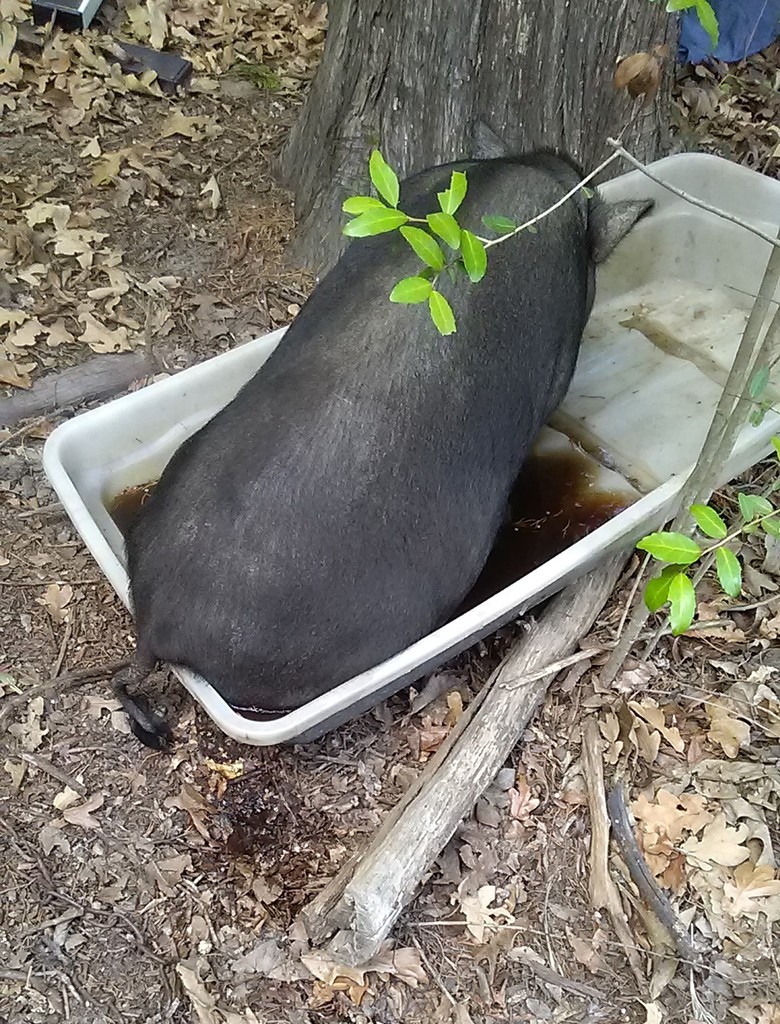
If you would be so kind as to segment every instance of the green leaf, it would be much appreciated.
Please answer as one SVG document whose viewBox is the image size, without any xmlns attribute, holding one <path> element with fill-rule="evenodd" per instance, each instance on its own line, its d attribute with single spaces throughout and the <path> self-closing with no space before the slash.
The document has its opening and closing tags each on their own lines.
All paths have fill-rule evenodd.
<svg viewBox="0 0 780 1024">
<path fill-rule="evenodd" d="M 463 262 L 468 276 L 473 283 L 480 281 L 485 275 L 487 267 L 487 253 L 483 244 L 475 235 L 466 230 L 462 230 L 460 244 Z"/>
<path fill-rule="evenodd" d="M 780 538 L 780 520 L 773 518 L 765 518 L 761 524 L 765 532 L 776 538 Z"/>
<path fill-rule="evenodd" d="M 770 370 L 768 366 L 763 366 L 755 372 L 750 381 L 749 388 L 749 397 L 753 400 L 757 400 L 765 389 L 769 382 Z"/>
<path fill-rule="evenodd" d="M 370 209 L 379 208 L 384 208 L 384 203 L 380 200 L 374 197 L 366 196 L 354 196 L 349 198 L 343 203 L 342 208 L 343 212 L 353 215 L 357 215 L 365 212 Z"/>
<path fill-rule="evenodd" d="M 405 224 L 408 219 L 407 215 L 397 210 L 388 208 L 384 207 L 369 210 L 347 223 L 342 230 L 346 236 L 356 238 L 376 235 L 391 231 Z"/>
<path fill-rule="evenodd" d="M 713 51 L 718 48 L 719 36 L 719 26 L 717 17 L 713 8 L 707 0 L 696 0 L 695 6 L 698 17 L 701 24 L 709 36 L 712 43 Z"/>
<path fill-rule="evenodd" d="M 685 632 L 693 622 L 696 606 L 696 599 L 694 587 L 690 579 L 683 573 L 678 573 L 671 578 L 668 597 L 671 605 L 670 614 L 670 624 L 673 635 L 678 636 Z"/>
<path fill-rule="evenodd" d="M 708 506 L 700 504 L 693 504 L 690 509 L 692 515 L 700 530 L 708 537 L 715 539 L 721 539 L 727 536 L 728 531 L 725 523 L 719 514 L 714 510 Z"/>
<path fill-rule="evenodd" d="M 767 515 L 773 512 L 773 506 L 766 498 L 756 495 L 751 495 L 740 492 L 738 498 L 741 514 L 746 521 L 750 521 L 764 515 Z"/>
<path fill-rule="evenodd" d="M 780 438 L 774 435 L 771 439 L 772 444 L 779 459 L 780 457 Z"/>
<path fill-rule="evenodd" d="M 667 602 L 670 584 L 672 579 L 678 572 L 677 568 L 673 566 L 667 566 L 660 575 L 648 581 L 644 593 L 644 597 L 647 608 L 651 613 L 655 613 Z"/>
<path fill-rule="evenodd" d="M 403 279 L 396 284 L 389 296 L 391 302 L 406 304 L 414 304 L 423 302 L 431 296 L 432 286 L 430 281 L 418 276 L 411 276 Z"/>
<path fill-rule="evenodd" d="M 589 200 L 593 198 L 595 194 L 594 190 L 586 186 L 582 186 L 581 191 L 585 196 Z"/>
<path fill-rule="evenodd" d="M 772 403 L 768 400 L 764 400 L 751 412 L 750 419 L 750 424 L 756 427 L 762 423 L 767 413 L 772 407 Z"/>
<path fill-rule="evenodd" d="M 435 290 L 430 293 L 429 300 L 429 306 L 431 317 L 435 325 L 441 334 L 446 336 L 455 333 L 456 328 L 454 315 L 450 305 L 444 296 Z"/>
<path fill-rule="evenodd" d="M 453 216 L 444 212 L 431 214 L 427 216 L 427 221 L 431 229 L 448 245 L 453 249 L 458 250 L 460 242 L 461 229 Z"/>
<path fill-rule="evenodd" d="M 455 213 L 462 203 L 467 191 L 467 178 L 464 172 L 454 171 L 451 178 L 450 187 L 437 195 L 442 212 L 451 215 Z"/>
<path fill-rule="evenodd" d="M 740 596 L 742 579 L 740 563 L 732 551 L 726 547 L 716 549 L 716 563 L 718 578 L 724 592 L 730 596 L 736 598 Z"/>
<path fill-rule="evenodd" d="M 499 235 L 504 235 L 516 230 L 517 224 L 510 219 L 502 216 L 487 215 L 482 218 L 482 223 L 490 230 Z"/>
<path fill-rule="evenodd" d="M 385 160 L 379 150 L 375 149 L 371 154 L 369 162 L 369 171 L 372 182 L 379 193 L 393 208 L 398 205 L 400 188 L 398 177 Z"/>
<path fill-rule="evenodd" d="M 675 532 L 656 532 L 645 537 L 636 544 L 638 549 L 646 551 L 659 561 L 676 565 L 689 565 L 700 557 L 702 552 L 700 546 L 691 538 Z"/>
<path fill-rule="evenodd" d="M 402 227 L 400 232 L 416 254 L 423 262 L 436 271 L 442 270 L 446 262 L 444 254 L 438 243 L 433 239 L 429 233 L 422 229 L 414 227 Z"/>
<path fill-rule="evenodd" d="M 666 10 L 670 12 L 685 10 L 695 7 L 700 23 L 708 34 L 712 43 L 713 51 L 718 48 L 719 30 L 717 17 L 714 10 L 708 0 L 668 0 Z"/>
</svg>

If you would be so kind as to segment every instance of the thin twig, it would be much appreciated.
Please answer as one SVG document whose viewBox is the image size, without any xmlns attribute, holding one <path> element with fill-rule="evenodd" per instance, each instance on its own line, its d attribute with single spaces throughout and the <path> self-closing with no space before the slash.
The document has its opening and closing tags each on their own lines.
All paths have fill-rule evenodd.
<svg viewBox="0 0 780 1024">
<path fill-rule="evenodd" d="M 780 239 L 775 238 L 758 228 L 738 217 L 690 194 L 658 177 L 622 146 L 620 142 L 609 137 L 606 142 L 614 149 L 616 154 L 620 156 L 651 180 L 690 204 L 700 208 L 749 231 L 776 248 L 780 248 Z"/>
<path fill-rule="evenodd" d="M 54 778 L 75 792 L 83 796 L 86 792 L 85 786 L 65 773 L 43 758 L 36 754 L 22 750 L 18 756 L 24 761 L 36 767 L 40 770 Z"/>
<path fill-rule="evenodd" d="M 416 937 L 412 935 L 411 938 L 412 942 L 417 949 L 423 962 L 427 968 L 431 977 L 435 982 L 446 999 L 452 1007 L 457 1006 L 457 1002 L 445 986 L 440 976 L 433 965 Z"/>
<path fill-rule="evenodd" d="M 40 416 L 28 422 L 24 427 L 18 429 L 5 438 L 0 438 L 0 450 L 6 447 L 26 434 L 46 422 L 47 416 Z"/>
<path fill-rule="evenodd" d="M 108 678 L 112 676 L 121 669 L 129 665 L 132 659 L 126 658 L 109 664 L 92 668 L 72 672 L 30 687 L 21 693 L 8 696 L 4 699 L 0 712 L 0 729 L 2 729 L 17 707 L 26 703 L 31 699 L 52 689 L 62 692 L 88 682 Z"/>
<path fill-rule="evenodd" d="M 514 689 L 525 686 L 529 683 L 556 674 L 565 669 L 593 657 L 601 652 L 601 648 L 590 648 L 578 652 L 565 658 L 552 662 L 535 672 L 522 675 L 510 682 L 497 684 L 497 689 Z"/>
<path fill-rule="evenodd" d="M 568 201 L 607 167 L 616 160 L 620 153 L 616 152 L 607 158 L 550 207 L 506 234 L 491 240 L 483 240 L 484 249 L 503 242 L 517 234 L 533 226 L 550 215 Z"/>
<path fill-rule="evenodd" d="M 678 919 L 669 901 L 655 881 L 639 848 L 630 823 L 623 784 L 619 782 L 610 792 L 607 801 L 613 836 L 620 850 L 631 877 L 645 902 L 670 936 L 679 955 L 688 962 L 697 963 L 699 957 L 684 928 Z"/>
</svg>

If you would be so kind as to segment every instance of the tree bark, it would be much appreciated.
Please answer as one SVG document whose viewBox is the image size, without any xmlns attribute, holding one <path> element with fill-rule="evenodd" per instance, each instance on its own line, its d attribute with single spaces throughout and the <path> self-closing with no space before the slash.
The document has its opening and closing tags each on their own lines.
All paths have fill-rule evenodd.
<svg viewBox="0 0 780 1024">
<path fill-rule="evenodd" d="M 541 146 L 564 148 L 590 170 L 606 153 L 606 138 L 631 122 L 623 142 L 643 161 L 655 159 L 665 148 L 671 77 L 667 72 L 652 106 L 637 113 L 630 98 L 613 90 L 612 78 L 618 57 L 665 42 L 675 51 L 677 26 L 662 4 L 641 0 L 467 0 L 400 2 L 396 0 L 330 0 L 328 34 L 321 66 L 280 161 L 280 175 L 295 194 L 298 226 L 294 257 L 320 271 L 333 264 L 343 246 L 341 202 L 346 195 L 366 192 L 368 153 L 376 145 L 402 176 L 441 162 L 473 155 L 474 124 L 481 119 L 515 151 Z"/>
</svg>

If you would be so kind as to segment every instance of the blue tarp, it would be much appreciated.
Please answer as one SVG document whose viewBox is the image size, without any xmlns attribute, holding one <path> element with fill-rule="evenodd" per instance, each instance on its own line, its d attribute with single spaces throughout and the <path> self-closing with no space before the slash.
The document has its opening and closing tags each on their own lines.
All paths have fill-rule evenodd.
<svg viewBox="0 0 780 1024">
<path fill-rule="evenodd" d="M 713 54 L 711 38 L 702 27 L 694 8 L 682 13 L 679 58 L 681 62 L 699 63 L 712 56 L 724 62 L 736 62 L 769 46 L 780 34 L 780 0 L 709 0 L 719 21 L 719 44 Z"/>
</svg>

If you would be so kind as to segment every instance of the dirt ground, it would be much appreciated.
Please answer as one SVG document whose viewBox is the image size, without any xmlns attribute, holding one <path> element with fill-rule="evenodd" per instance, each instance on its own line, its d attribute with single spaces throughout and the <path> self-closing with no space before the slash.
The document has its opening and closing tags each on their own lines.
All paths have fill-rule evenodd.
<svg viewBox="0 0 780 1024">
<path fill-rule="evenodd" d="M 780 791 L 780 624 L 777 546 L 754 534 L 744 543 L 745 595 L 738 605 L 703 589 L 698 616 L 713 622 L 682 639 L 662 638 L 648 662 L 629 662 L 612 687 L 601 686 L 598 672 L 619 629 L 638 564 L 631 563 L 586 645 L 599 652 L 560 677 L 505 768 L 455 835 L 380 955 L 359 970 L 346 970 L 310 950 L 295 915 L 376 829 L 432 755 L 523 627 L 514 623 L 429 679 L 313 744 L 265 750 L 227 741 L 164 672 L 156 679 L 177 738 L 173 753 L 153 754 L 136 743 L 99 670 L 133 650 L 133 624 L 58 504 L 41 470 L 41 446 L 59 418 L 36 417 L 0 433 L 0 1022 L 192 1022 L 199 1024 L 458 1021 L 780 1022 L 778 827 Z M 6 395 L 19 393 L 46 374 L 102 354 L 151 348 L 160 374 L 176 370 L 291 321 L 312 283 L 282 259 L 294 220 L 290 201 L 270 173 L 323 46 L 325 7 L 282 2 L 104 5 L 98 30 L 14 46 L 28 7 L 17 0 L 0 0 L 0 382 Z M 642 903 L 617 852 L 611 862 L 633 941 L 619 940 L 605 912 L 591 909 L 587 792 L 579 744 L 586 719 L 599 725 L 608 773 L 623 768 L 643 856 L 693 938 L 701 962 L 681 960 Z M 739 66 L 680 74 L 675 96 L 679 144 L 718 151 L 766 173 L 778 175 L 778 47 Z M 124 75 L 110 59 L 110 35 L 188 53 L 196 65 L 192 88 L 172 99 L 148 79 Z M 747 486 L 760 490 L 775 471 L 771 464 L 754 469 Z M 736 500 L 729 488 L 718 499 L 726 509 Z"/>
</svg>

